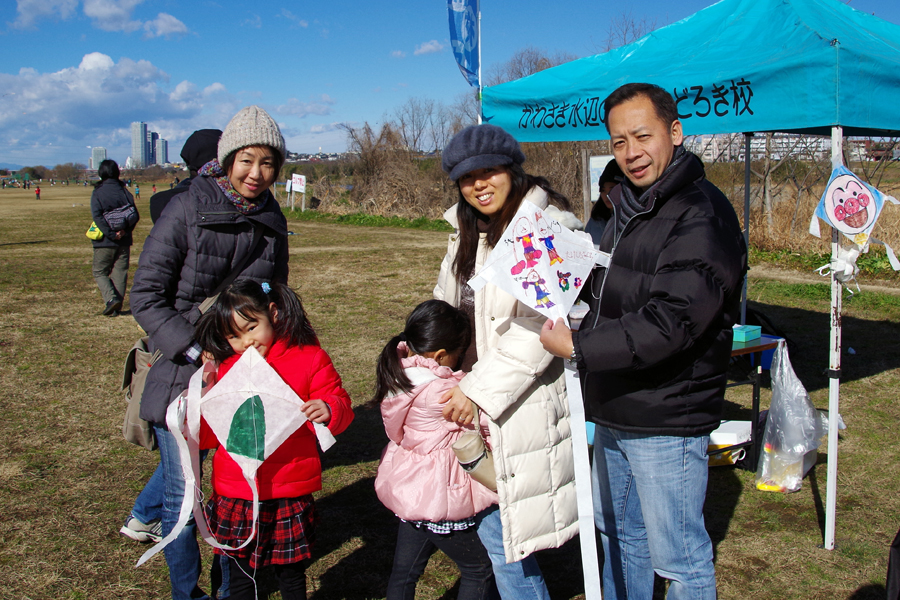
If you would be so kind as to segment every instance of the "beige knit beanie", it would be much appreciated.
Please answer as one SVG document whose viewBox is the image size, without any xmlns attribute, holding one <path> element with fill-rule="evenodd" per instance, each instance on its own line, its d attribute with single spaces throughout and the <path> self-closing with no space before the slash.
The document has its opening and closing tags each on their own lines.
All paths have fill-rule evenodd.
<svg viewBox="0 0 900 600">
<path fill-rule="evenodd" d="M 263 145 L 273 147 L 279 154 L 283 162 L 285 158 L 286 150 L 284 139 L 277 124 L 266 111 L 256 105 L 243 108 L 230 120 L 219 141 L 217 157 L 220 164 L 224 163 L 225 158 L 234 151 L 249 146 Z"/>
</svg>

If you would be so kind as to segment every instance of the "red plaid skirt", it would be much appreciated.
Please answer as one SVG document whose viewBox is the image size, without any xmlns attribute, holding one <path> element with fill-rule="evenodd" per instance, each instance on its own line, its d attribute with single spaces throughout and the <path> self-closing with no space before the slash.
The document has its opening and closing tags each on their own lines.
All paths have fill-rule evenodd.
<svg viewBox="0 0 900 600">
<path fill-rule="evenodd" d="M 250 561 L 250 565 L 253 569 L 273 565 L 292 564 L 311 557 L 316 517 L 314 500 L 312 494 L 299 497 L 259 501 L 259 515 L 255 540 L 239 550 L 225 550 L 215 549 L 216 553 Z M 252 529 L 253 501 L 225 497 L 216 495 L 208 502 L 205 512 L 210 531 L 218 542 L 233 547 L 241 545 L 250 535 Z"/>
</svg>

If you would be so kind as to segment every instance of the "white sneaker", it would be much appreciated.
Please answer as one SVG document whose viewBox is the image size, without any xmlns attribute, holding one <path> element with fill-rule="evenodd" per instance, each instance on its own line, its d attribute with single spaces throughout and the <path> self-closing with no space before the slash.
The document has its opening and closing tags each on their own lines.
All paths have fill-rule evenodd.
<svg viewBox="0 0 900 600">
<path fill-rule="evenodd" d="M 162 539 L 161 524 L 161 520 L 155 520 L 148 524 L 145 524 L 132 515 L 129 515 L 120 531 L 120 533 L 136 541 L 143 543 L 152 542 L 156 543 Z"/>
</svg>

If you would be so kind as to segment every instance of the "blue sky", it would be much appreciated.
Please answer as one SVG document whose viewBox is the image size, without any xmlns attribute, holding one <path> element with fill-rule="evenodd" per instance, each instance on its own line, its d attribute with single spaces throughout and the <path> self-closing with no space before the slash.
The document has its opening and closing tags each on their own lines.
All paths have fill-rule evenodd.
<svg viewBox="0 0 900 600">
<path fill-rule="evenodd" d="M 223 128 L 238 109 L 251 103 L 263 106 L 279 122 L 291 152 L 343 151 L 347 143 L 337 124 L 379 123 L 410 98 L 424 98 L 451 104 L 469 89 L 451 54 L 446 0 L 393 0 L 389 2 L 364 2 L 360 0 L 235 2 L 228 0 L 3 0 L 0 4 L 0 163 L 53 166 L 67 162 L 88 162 L 91 146 L 104 146 L 121 165 L 130 153 L 130 122 L 142 120 L 169 141 L 170 160 L 176 160 L 184 140 L 195 128 Z M 660 27 L 674 22 L 714 3 L 710 0 L 655 0 L 606 2 L 575 0 L 482 0 L 482 55 L 485 72 L 527 46 L 581 57 L 605 51 L 611 23 L 625 15 Z M 850 6 L 900 25 L 899 0 L 851 0 Z"/>
</svg>

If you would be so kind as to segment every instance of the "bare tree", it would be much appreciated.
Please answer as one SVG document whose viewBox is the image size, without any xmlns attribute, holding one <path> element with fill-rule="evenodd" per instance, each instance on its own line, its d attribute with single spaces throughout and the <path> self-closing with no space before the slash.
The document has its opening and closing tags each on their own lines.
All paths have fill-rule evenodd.
<svg viewBox="0 0 900 600">
<path fill-rule="evenodd" d="M 425 98 L 409 98 L 406 102 L 395 110 L 393 115 L 397 133 L 400 137 L 403 145 L 411 152 L 424 152 L 430 150 L 433 143 L 433 132 L 435 116 L 435 101 Z"/>
<path fill-rule="evenodd" d="M 487 85 L 496 85 L 521 78 L 558 65 L 575 60 L 577 56 L 567 53 L 559 52 L 551 56 L 547 54 L 542 50 L 530 46 L 516 52 L 509 61 L 491 68 L 487 80 Z"/>
<path fill-rule="evenodd" d="M 604 52 L 626 45 L 635 41 L 657 28 L 656 20 L 645 17 L 638 19 L 634 17 L 632 11 L 630 10 L 621 14 L 610 21 Z"/>
</svg>

